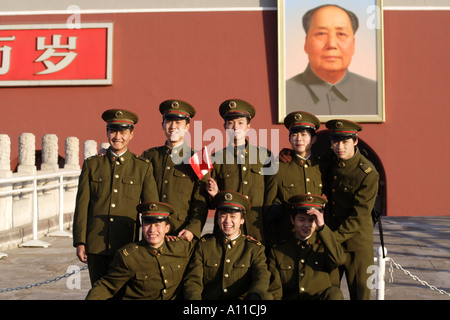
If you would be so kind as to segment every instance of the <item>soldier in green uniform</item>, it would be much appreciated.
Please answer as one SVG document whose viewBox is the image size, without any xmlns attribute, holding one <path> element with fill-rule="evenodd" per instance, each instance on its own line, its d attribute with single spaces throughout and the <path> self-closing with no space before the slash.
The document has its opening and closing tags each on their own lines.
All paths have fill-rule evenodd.
<svg viewBox="0 0 450 320">
<path fill-rule="evenodd" d="M 213 200 L 216 210 L 215 218 L 220 230 L 213 234 L 206 235 L 198 241 L 185 275 L 183 292 L 186 299 L 199 300 L 265 299 L 269 285 L 270 277 L 266 262 L 265 249 L 261 243 L 242 234 L 239 227 L 245 222 L 245 217 L 251 207 L 250 203 L 246 197 L 236 192 L 224 191 L 217 194 Z"/>
<path fill-rule="evenodd" d="M 230 144 L 224 149 L 220 150 L 212 155 L 213 167 L 207 186 L 208 193 L 213 197 L 220 191 L 229 190 L 241 193 L 247 197 L 253 205 L 246 215 L 246 219 L 243 229 L 245 234 L 264 242 L 264 218 L 266 211 L 272 203 L 276 195 L 276 181 L 275 176 L 278 166 L 275 162 L 271 151 L 263 147 L 251 145 L 245 137 L 250 128 L 250 121 L 255 115 L 255 108 L 247 102 L 237 99 L 223 101 L 219 108 L 219 112 L 225 122 L 224 127 L 230 137 Z"/>
<path fill-rule="evenodd" d="M 285 127 L 289 130 L 289 140 L 292 150 L 292 161 L 283 163 L 279 162 L 279 169 L 277 175 L 277 196 L 268 214 L 267 220 L 268 242 L 272 243 L 276 243 L 289 237 L 293 227 L 290 218 L 290 210 L 291 206 L 288 200 L 293 196 L 299 194 L 311 194 L 322 195 L 323 182 L 322 173 L 325 169 L 324 163 L 319 156 L 312 154 L 311 150 L 312 146 L 317 140 L 316 132 L 320 127 L 320 121 L 315 115 L 302 111 L 297 111 L 291 113 L 285 117 L 284 122 Z"/>
<path fill-rule="evenodd" d="M 174 212 L 174 208 L 168 204 L 157 202 L 145 202 L 138 205 L 137 209 L 142 215 L 142 240 L 127 245 L 118 250 L 110 267 L 107 274 L 97 281 L 87 295 L 86 299 L 91 300 L 107 299 L 113 297 L 121 288 L 124 292 L 123 299 L 171 300 L 180 299 L 182 292 L 182 278 L 187 264 L 192 253 L 195 242 L 190 242 L 177 238 L 173 241 L 167 241 L 165 237 L 170 228 L 169 217 Z"/>
<path fill-rule="evenodd" d="M 84 161 L 79 181 L 74 215 L 73 234 L 73 243 L 77 250 L 77 255 L 80 261 L 88 263 L 90 278 L 92 284 L 106 273 L 108 267 L 114 256 L 116 250 L 138 238 L 140 226 L 136 206 L 141 201 L 154 201 L 158 200 L 156 185 L 153 175 L 153 168 L 149 161 L 137 156 L 128 150 L 128 145 L 134 135 L 134 126 L 138 121 L 138 116 L 132 112 L 121 109 L 109 109 L 102 114 L 103 120 L 107 122 L 107 135 L 110 145 L 105 155 L 99 155 L 88 158 Z"/>
<path fill-rule="evenodd" d="M 332 148 L 335 155 L 331 162 L 329 179 L 330 187 L 328 213 L 326 217 L 326 223 L 335 234 L 338 242 L 342 244 L 347 256 L 346 262 L 340 269 L 339 282 L 344 272 L 345 272 L 351 299 L 370 299 L 370 290 L 367 286 L 368 273 L 367 268 L 374 263 L 373 254 L 373 225 L 371 213 L 377 197 L 379 175 L 372 163 L 361 154 L 357 146 L 358 140 L 357 133 L 362 129 L 359 124 L 346 120 L 329 120 L 326 125 L 330 133 Z"/>
<path fill-rule="evenodd" d="M 199 239 L 208 214 L 207 195 L 204 181 L 200 180 L 194 172 L 189 163 L 189 159 L 195 152 L 184 142 L 184 137 L 189 128 L 190 119 L 194 117 L 195 113 L 195 109 L 185 101 L 179 100 L 166 100 L 160 104 L 159 109 L 163 117 L 162 127 L 166 137 L 166 141 L 165 145 L 149 149 L 143 152 L 141 156 L 151 161 L 154 169 L 154 175 L 158 189 L 159 195 L 159 201 L 171 204 L 175 208 L 175 212 L 171 217 L 170 222 L 173 227 L 169 234 L 190 241 L 194 238 Z"/>
<path fill-rule="evenodd" d="M 291 205 L 290 218 L 295 230 L 288 239 L 271 248 L 268 257 L 268 264 L 272 277 L 269 291 L 273 295 L 274 299 L 293 300 L 299 299 L 304 300 L 344 300 L 343 295 L 339 287 L 332 285 L 330 273 L 340 265 L 344 263 L 346 257 L 342 247 L 337 241 L 333 233 L 324 222 L 323 209 L 328 200 L 320 196 L 311 194 L 294 195 L 288 200 Z"/>
</svg>

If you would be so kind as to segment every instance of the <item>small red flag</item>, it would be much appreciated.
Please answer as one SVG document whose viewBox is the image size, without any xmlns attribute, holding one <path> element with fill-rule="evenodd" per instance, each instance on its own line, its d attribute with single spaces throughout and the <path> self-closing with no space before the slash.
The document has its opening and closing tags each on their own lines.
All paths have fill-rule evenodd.
<svg viewBox="0 0 450 320">
<path fill-rule="evenodd" d="M 192 156 L 189 161 L 190 164 L 199 179 L 202 179 L 204 175 L 205 175 L 213 168 L 212 163 L 212 161 L 208 153 L 207 148 L 206 146 Z"/>
</svg>

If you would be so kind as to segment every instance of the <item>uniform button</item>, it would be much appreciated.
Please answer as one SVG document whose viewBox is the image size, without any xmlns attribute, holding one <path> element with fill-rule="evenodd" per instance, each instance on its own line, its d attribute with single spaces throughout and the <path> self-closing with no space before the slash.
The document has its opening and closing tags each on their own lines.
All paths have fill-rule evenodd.
<svg viewBox="0 0 450 320">
<path fill-rule="evenodd" d="M 124 161 L 124 157 L 122 157 L 119 159 L 123 162 Z"/>
<path fill-rule="evenodd" d="M 118 161 L 116 161 L 116 165 L 120 165 L 120 162 Z"/>
<path fill-rule="evenodd" d="M 310 182 L 310 178 L 306 178 L 306 182 Z"/>
<path fill-rule="evenodd" d="M 308 165 L 306 164 L 305 163 L 304 168 L 308 168 Z"/>
<path fill-rule="evenodd" d="M 318 261 L 315 261 L 315 265 L 318 265 Z"/>
<path fill-rule="evenodd" d="M 114 189 L 113 192 L 116 193 L 119 191 L 116 189 Z"/>
<path fill-rule="evenodd" d="M 161 266 L 161 270 L 164 270 L 165 269 L 164 266 Z M 156 251 L 156 250 L 155 249 L 155 251 Z"/>
<path fill-rule="evenodd" d="M 228 290 L 226 288 L 222 291 L 225 293 L 227 293 Z"/>
<path fill-rule="evenodd" d="M 224 274 L 224 277 L 227 277 L 225 278 L 229 277 L 229 274 Z"/>
<path fill-rule="evenodd" d="M 320 182 L 319 186 L 322 187 L 322 184 Z"/>
<path fill-rule="evenodd" d="M 167 184 L 168 182 L 168 180 L 165 180 L 164 183 Z"/>
<path fill-rule="evenodd" d="M 291 269 L 293 267 L 289 266 L 288 265 L 288 269 Z"/>
<path fill-rule="evenodd" d="M 241 169 L 244 171 L 248 170 L 247 169 L 245 166 Z"/>
<path fill-rule="evenodd" d="M 243 183 L 244 184 L 246 184 L 244 185 L 248 184 L 248 182 L 244 180 Z"/>
<path fill-rule="evenodd" d="M 133 184 L 135 182 L 131 181 L 130 180 L 130 184 Z"/>
<path fill-rule="evenodd" d="M 117 174 L 116 173 L 115 178 L 119 178 L 119 175 Z"/>
<path fill-rule="evenodd" d="M 164 283 L 168 283 L 168 280 L 166 279 L 165 278 Z"/>
<path fill-rule="evenodd" d="M 303 277 L 304 275 L 304 273 L 301 273 L 300 276 Z"/>
<path fill-rule="evenodd" d="M 114 218 L 110 218 L 110 222 L 113 222 L 114 220 Z"/>
<path fill-rule="evenodd" d="M 163 294 L 167 293 L 167 291 L 168 290 L 164 289 L 162 291 Z"/>
<path fill-rule="evenodd" d="M 166 197 L 167 199 L 167 195 L 166 195 L 161 196 L 165 199 Z"/>
<path fill-rule="evenodd" d="M 248 195 L 243 195 L 248 199 L 249 198 Z"/>
<path fill-rule="evenodd" d="M 111 207 L 113 207 L 113 208 L 117 206 L 113 203 L 112 205 L 111 203 Z"/>
<path fill-rule="evenodd" d="M 172 167 L 168 166 L 167 165 L 166 170 L 170 170 L 171 168 Z"/>
<path fill-rule="evenodd" d="M 300 287 L 300 291 L 304 292 L 305 291 L 304 287 Z"/>
<path fill-rule="evenodd" d="M 301 259 L 300 262 L 303 263 L 306 261 L 303 259 Z"/>
<path fill-rule="evenodd" d="M 230 263 L 230 259 L 226 259 L 226 262 L 229 263 Z"/>
</svg>

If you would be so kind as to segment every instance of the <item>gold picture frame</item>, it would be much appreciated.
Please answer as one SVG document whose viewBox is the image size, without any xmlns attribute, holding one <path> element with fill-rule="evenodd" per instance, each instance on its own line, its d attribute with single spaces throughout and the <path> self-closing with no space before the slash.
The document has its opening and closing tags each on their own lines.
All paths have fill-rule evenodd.
<svg viewBox="0 0 450 320">
<path fill-rule="evenodd" d="M 357 122 L 369 122 L 380 123 L 385 121 L 384 94 L 384 65 L 382 0 L 339 1 L 305 0 L 279 0 L 278 5 L 278 84 L 279 94 L 278 117 L 279 123 L 283 123 L 285 116 L 294 111 L 306 111 L 314 114 L 323 122 L 333 119 L 341 118 Z M 359 25 L 354 35 L 354 52 L 351 57 L 345 78 L 336 83 L 326 81 L 315 75 L 313 68 L 314 62 L 310 63 L 310 55 L 313 62 L 315 57 L 305 52 L 306 33 L 304 30 L 302 20 L 305 13 L 314 8 L 329 4 L 336 5 L 356 15 Z"/>
</svg>

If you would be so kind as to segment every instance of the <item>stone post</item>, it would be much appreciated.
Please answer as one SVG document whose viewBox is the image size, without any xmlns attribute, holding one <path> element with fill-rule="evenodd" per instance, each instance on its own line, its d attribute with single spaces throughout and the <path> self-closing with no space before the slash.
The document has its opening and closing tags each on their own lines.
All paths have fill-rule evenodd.
<svg viewBox="0 0 450 320">
<path fill-rule="evenodd" d="M 64 169 L 73 170 L 78 170 L 80 169 L 79 160 L 79 139 L 76 137 L 68 137 L 65 141 L 65 162 Z"/>
<path fill-rule="evenodd" d="M 86 159 L 97 154 L 97 142 L 94 140 L 87 140 L 84 142 L 83 149 L 83 159 Z"/>
<path fill-rule="evenodd" d="M 0 134 L 0 178 L 8 178 L 12 177 L 12 173 L 10 169 L 10 165 L 11 143 L 9 136 L 5 134 Z M 0 231 L 12 229 L 12 195 L 5 195 L 0 197 Z M 12 191 L 12 183 L 0 183 L 0 191 Z"/>
<path fill-rule="evenodd" d="M 35 138 L 34 134 L 30 133 L 22 133 L 19 137 L 19 158 L 18 173 L 28 175 L 32 175 L 36 174 L 35 155 Z"/>
<path fill-rule="evenodd" d="M 41 171 L 56 171 L 59 169 L 58 162 L 58 137 L 54 134 L 45 134 L 42 139 L 42 158 Z"/>
</svg>

